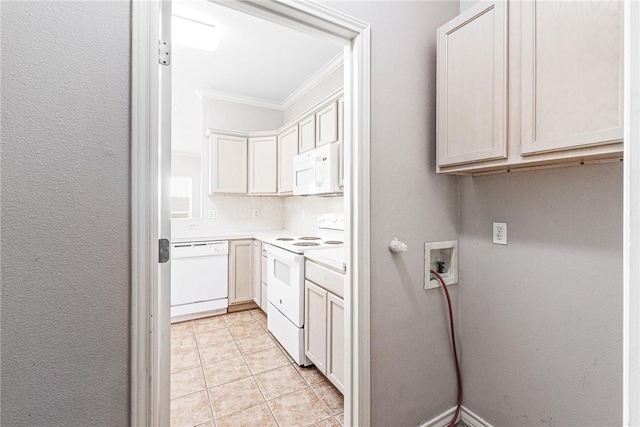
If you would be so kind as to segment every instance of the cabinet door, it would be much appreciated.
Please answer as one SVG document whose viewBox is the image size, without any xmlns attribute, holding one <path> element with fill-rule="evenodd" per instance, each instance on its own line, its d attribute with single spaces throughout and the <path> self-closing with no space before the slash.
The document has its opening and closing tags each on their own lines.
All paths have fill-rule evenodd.
<svg viewBox="0 0 640 427">
<path fill-rule="evenodd" d="M 249 138 L 249 194 L 277 194 L 277 139 L 274 135 L 269 137 Z"/>
<path fill-rule="evenodd" d="M 507 158 L 507 1 L 484 1 L 450 21 L 438 30 L 437 37 L 437 157 L 439 166 L 444 166 L 493 159 Z"/>
<path fill-rule="evenodd" d="M 344 98 L 340 98 L 337 102 L 338 120 L 338 142 L 340 146 L 339 157 L 339 178 L 340 188 L 343 189 L 344 187 L 344 177 L 345 155 L 344 123 Z"/>
<path fill-rule="evenodd" d="M 296 125 L 282 132 L 278 137 L 278 194 L 288 194 L 293 192 L 293 157 L 298 154 L 298 126 Z"/>
<path fill-rule="evenodd" d="M 262 270 L 261 266 L 262 260 L 262 246 L 261 242 L 256 240 L 253 244 L 253 300 L 257 305 L 261 307 L 262 301 L 261 295 L 262 281 Z"/>
<path fill-rule="evenodd" d="M 268 259 L 266 256 L 262 256 L 262 264 L 261 268 L 262 272 L 261 276 L 262 280 L 262 283 L 266 285 L 267 283 L 267 273 L 268 263 Z"/>
<path fill-rule="evenodd" d="M 253 297 L 253 275 L 252 271 L 253 263 L 252 254 L 253 244 L 253 240 L 239 240 L 230 242 L 229 267 L 229 304 L 248 302 L 252 301 Z"/>
<path fill-rule="evenodd" d="M 621 141 L 623 136 L 623 1 L 528 1 L 522 3 L 522 155 L 584 147 Z"/>
<path fill-rule="evenodd" d="M 344 394 L 344 375 L 345 371 L 344 346 L 344 303 L 342 299 L 330 293 L 327 298 L 327 356 L 326 375 L 339 390 Z"/>
<path fill-rule="evenodd" d="M 267 312 L 268 296 L 267 291 L 268 293 L 267 285 L 263 283 L 262 285 L 261 294 L 261 305 L 260 303 L 261 308 L 265 313 Z"/>
<path fill-rule="evenodd" d="M 304 327 L 305 349 L 305 354 L 316 366 L 322 373 L 326 373 L 327 341 L 327 291 L 306 280 L 305 283 L 305 322 Z"/>
<path fill-rule="evenodd" d="M 214 134 L 210 136 L 210 143 L 209 194 L 222 193 L 247 194 L 247 138 Z"/>
<path fill-rule="evenodd" d="M 336 142 L 338 139 L 338 115 L 337 102 L 335 101 L 315 113 L 316 127 L 316 146 L 320 146 L 329 143 Z"/>
<path fill-rule="evenodd" d="M 299 143 L 298 152 L 301 153 L 308 151 L 316 147 L 316 135 L 315 130 L 316 124 L 316 120 L 314 115 L 312 115 L 299 122 Z"/>
</svg>

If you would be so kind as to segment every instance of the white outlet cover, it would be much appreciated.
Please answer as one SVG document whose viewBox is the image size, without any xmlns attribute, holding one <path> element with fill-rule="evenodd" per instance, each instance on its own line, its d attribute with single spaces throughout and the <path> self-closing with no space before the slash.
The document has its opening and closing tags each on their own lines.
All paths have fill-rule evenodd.
<svg viewBox="0 0 640 427">
<path fill-rule="evenodd" d="M 208 219 L 217 219 L 218 217 L 218 211 L 216 210 L 209 210 L 208 215 Z"/>
<path fill-rule="evenodd" d="M 507 223 L 499 222 L 493 222 L 493 243 L 501 245 L 507 245 Z"/>
</svg>

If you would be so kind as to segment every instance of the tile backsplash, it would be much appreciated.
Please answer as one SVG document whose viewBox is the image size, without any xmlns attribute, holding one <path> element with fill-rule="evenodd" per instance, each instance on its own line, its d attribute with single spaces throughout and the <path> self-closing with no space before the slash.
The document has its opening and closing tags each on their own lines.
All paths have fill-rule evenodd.
<svg viewBox="0 0 640 427">
<path fill-rule="evenodd" d="M 228 195 L 217 195 L 215 196 L 204 196 L 203 200 L 202 219 L 172 220 L 172 238 L 199 238 L 220 235 L 274 229 L 287 229 L 314 234 L 317 230 L 316 219 L 324 213 L 344 211 L 344 197 L 295 196 L 283 198 L 275 197 L 242 196 Z M 215 211 L 217 219 L 209 219 L 210 211 Z M 257 217 L 253 215 L 257 209 Z"/>
<path fill-rule="evenodd" d="M 326 213 L 335 212 L 344 212 L 344 196 L 337 197 L 301 196 L 295 196 L 284 199 L 284 228 L 309 233 L 315 233 L 317 229 L 316 221 L 319 216 Z"/>
<path fill-rule="evenodd" d="M 229 233 L 275 229 L 280 229 L 284 227 L 284 219 L 282 199 L 277 197 L 269 197 L 225 195 L 217 195 L 215 196 L 204 196 L 202 214 L 202 219 L 178 220 L 172 220 L 172 238 L 206 237 Z M 217 219 L 209 219 L 210 211 L 215 211 Z M 257 209 L 257 216 L 253 215 Z"/>
</svg>

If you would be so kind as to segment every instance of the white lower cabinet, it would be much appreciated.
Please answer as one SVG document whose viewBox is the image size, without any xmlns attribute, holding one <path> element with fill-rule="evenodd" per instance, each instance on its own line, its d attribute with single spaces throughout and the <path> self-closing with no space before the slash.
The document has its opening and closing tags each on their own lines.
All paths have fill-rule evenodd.
<svg viewBox="0 0 640 427">
<path fill-rule="evenodd" d="M 236 240 L 230 242 L 229 253 L 229 305 L 249 302 L 253 300 L 253 275 L 252 271 L 253 265 L 252 253 L 253 245 L 253 239 L 249 240 Z"/>
<path fill-rule="evenodd" d="M 306 280 L 305 285 L 305 351 L 306 355 L 316 366 L 321 372 L 326 373 L 327 345 L 327 291 Z"/>
<path fill-rule="evenodd" d="M 339 391 L 344 393 L 344 374 L 345 370 L 344 349 L 344 302 L 342 297 L 344 290 L 344 275 L 326 267 L 307 261 L 305 267 L 306 274 L 305 287 L 305 354 Z"/>
<path fill-rule="evenodd" d="M 261 292 L 262 294 L 262 280 L 263 282 L 261 265 L 262 257 L 262 243 L 258 240 L 254 240 L 253 245 L 253 300 L 258 306 L 262 307 L 261 300 L 262 302 Z"/>
<path fill-rule="evenodd" d="M 261 278 L 262 282 L 261 287 L 261 301 L 260 306 L 265 313 L 267 310 L 267 269 L 268 263 L 266 255 L 266 252 L 263 247 L 262 255 L 261 264 L 262 262 L 261 269 Z"/>
<path fill-rule="evenodd" d="M 327 352 L 326 375 L 329 379 L 340 391 L 344 393 L 344 374 L 345 370 L 344 349 L 344 327 L 345 323 L 344 314 L 344 300 L 328 292 L 327 301 Z"/>
</svg>

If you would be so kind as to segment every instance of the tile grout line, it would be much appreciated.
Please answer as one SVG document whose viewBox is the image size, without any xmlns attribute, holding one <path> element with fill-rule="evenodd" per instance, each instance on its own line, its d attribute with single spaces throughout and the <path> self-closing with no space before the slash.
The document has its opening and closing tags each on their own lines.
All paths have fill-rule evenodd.
<svg viewBox="0 0 640 427">
<path fill-rule="evenodd" d="M 311 384 L 309 386 L 318 398 L 329 412 L 331 414 L 330 417 L 328 417 L 324 419 L 319 421 L 320 422 L 328 419 L 331 418 L 335 419 L 335 414 L 334 416 L 333 412 L 322 398 Z M 322 381 L 315 384 L 319 384 L 325 381 Z M 336 422 L 340 423 L 336 420 Z"/>
<path fill-rule="evenodd" d="M 276 424 L 279 427 L 280 423 L 275 415 L 272 410 L 265 397 L 263 392 L 257 382 L 254 374 L 249 367 L 244 354 L 236 342 L 242 358 L 250 372 L 251 376 L 263 399 L 263 402 L 260 404 L 264 403 Z M 252 313 L 250 313 L 253 318 L 259 323 L 258 321 Z M 258 325 L 266 332 L 268 331 L 263 328 L 261 324 Z M 234 341 L 235 343 L 235 337 L 233 337 Z M 248 354 L 253 354 L 252 352 Z M 276 346 L 277 348 L 277 343 Z M 261 351 L 263 350 L 258 350 Z"/>
<path fill-rule="evenodd" d="M 244 356 L 245 356 L 241 349 L 236 340 L 236 338 L 229 328 L 229 324 L 225 317 L 230 313 L 226 313 L 228 314 L 223 315 L 223 320 L 225 323 L 234 343 L 238 349 L 240 356 L 245 364 L 250 374 L 248 377 L 243 378 L 247 378 L 251 377 L 259 391 L 263 399 L 263 402 L 259 403 L 260 404 L 255 405 L 235 411 L 229 414 L 224 415 L 229 416 L 234 414 L 243 410 L 249 409 L 255 406 L 257 406 L 261 404 L 266 404 L 266 400 L 253 376 L 253 373 L 249 367 L 249 366 Z M 233 380 L 223 384 L 228 384 L 232 382 L 237 380 Z M 214 424 L 216 419 L 215 414 L 213 415 L 214 419 Z M 209 394 L 208 392 L 209 388 L 207 386 L 207 394 Z M 249 313 L 253 319 L 254 316 L 250 313 Z M 212 413 L 213 413 L 213 408 L 211 406 Z M 259 350 L 257 351 L 261 351 L 263 350 Z M 210 401 L 210 407 L 211 403 Z M 229 359 L 224 359 L 227 360 Z"/>
<path fill-rule="evenodd" d="M 203 379 L 205 385 L 205 389 L 204 389 L 207 399 L 209 403 L 209 412 L 211 416 L 211 420 L 216 426 L 213 411 L 207 386 L 206 378 L 204 370 L 204 365 L 202 361 L 202 358 L 200 354 L 200 347 L 198 342 L 197 333 L 194 326 L 193 321 L 191 321 L 192 323 L 191 325 L 193 329 L 196 345 L 197 352 L 200 363 L 200 367 Z M 208 419 L 205 423 L 209 421 Z"/>
<path fill-rule="evenodd" d="M 313 384 L 304 377 L 298 367 L 296 362 L 291 360 L 284 349 L 277 340 L 273 338 L 266 327 L 262 323 L 261 316 L 253 313 L 253 310 L 249 310 L 250 319 L 248 323 L 258 323 L 262 331 L 268 336 L 275 346 L 250 352 L 245 354 L 240 348 L 237 339 L 255 336 L 259 336 L 259 334 L 236 337 L 231 330 L 231 324 L 227 321 L 228 313 L 221 316 L 225 326 L 243 361 L 249 372 L 249 376 L 243 378 L 251 377 L 259 392 L 263 400 L 259 403 L 224 415 L 225 417 L 265 404 L 277 426 L 281 424 L 272 409 L 269 403 L 275 400 L 301 391 L 310 388 L 315 396 L 319 399 L 323 407 L 327 410 L 330 415 L 318 421 L 318 423 L 331 419 L 340 424 L 334 412 L 322 398 L 316 390 L 314 386 L 329 381 L 326 377 L 324 379 Z M 305 386 L 301 388 L 267 400 L 263 391 L 257 383 L 256 376 L 268 372 L 286 367 L 287 366 L 292 366 L 303 382 Z M 246 356 L 274 348 L 278 348 L 283 354 L 287 360 L 287 364 L 257 373 L 253 373 L 246 360 Z M 237 380 L 229 381 L 210 387 L 208 386 L 204 369 L 205 365 L 200 352 L 201 348 L 198 339 L 198 335 L 205 333 L 203 331 L 197 332 L 193 321 L 189 321 L 194 338 L 196 351 L 198 356 L 199 366 L 205 385 L 204 391 L 207 393 L 207 398 L 211 418 L 203 423 L 212 422 L 217 425 L 209 390 L 216 387 L 236 381 Z M 211 365 L 231 359 L 235 357 L 228 357 L 224 359 L 218 360 L 208 365 Z M 222 340 L 218 343 L 213 343 L 212 348 L 224 342 Z M 201 390 L 186 394 L 185 396 L 201 392 Z M 221 327 L 213 329 L 225 329 Z M 184 370 L 175 372 L 176 373 L 185 371 Z M 200 426 L 202 423 L 195 426 Z"/>
</svg>

